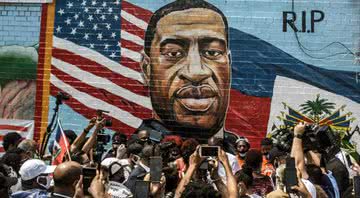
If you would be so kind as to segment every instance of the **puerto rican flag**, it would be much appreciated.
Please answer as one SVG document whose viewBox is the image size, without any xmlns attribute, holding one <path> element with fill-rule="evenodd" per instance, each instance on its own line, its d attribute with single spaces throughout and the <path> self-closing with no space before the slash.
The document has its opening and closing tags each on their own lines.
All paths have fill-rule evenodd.
<svg viewBox="0 0 360 198">
<path fill-rule="evenodd" d="M 53 97 L 60 91 L 65 92 L 71 96 L 70 100 L 65 102 L 72 110 L 88 119 L 96 115 L 96 109 L 102 109 L 111 112 L 107 115 L 113 119 L 113 125 L 110 129 L 130 134 L 139 127 L 143 119 L 152 117 L 152 108 L 148 91 L 144 84 L 139 64 L 144 42 L 144 34 L 151 16 L 152 12 L 129 1 L 110 0 L 96 1 L 56 1 L 54 10 L 55 14 L 55 21 L 53 25 L 51 68 L 50 82 L 51 86 L 50 92 Z M 360 87 L 356 80 L 356 72 L 329 70 L 307 64 L 265 41 L 234 28 L 229 28 L 232 65 L 232 81 L 230 101 L 225 125 L 226 129 L 240 135 L 246 136 L 254 147 L 258 147 L 260 140 L 264 138 L 278 120 L 276 118 L 283 108 L 281 103 L 285 102 L 295 108 L 307 100 L 312 100 L 319 94 L 340 106 L 345 104 L 355 117 L 360 118 Z M 43 29 L 46 30 L 46 23 L 43 23 Z M 46 12 L 43 12 L 43 18 L 46 18 Z M 44 10 L 50 9 L 45 5 Z"/>
<path fill-rule="evenodd" d="M 57 119 L 55 129 L 55 139 L 53 148 L 52 153 L 53 156 L 52 165 L 56 165 L 61 164 L 66 153 L 69 153 L 69 142 L 64 132 L 59 119 Z"/>
</svg>

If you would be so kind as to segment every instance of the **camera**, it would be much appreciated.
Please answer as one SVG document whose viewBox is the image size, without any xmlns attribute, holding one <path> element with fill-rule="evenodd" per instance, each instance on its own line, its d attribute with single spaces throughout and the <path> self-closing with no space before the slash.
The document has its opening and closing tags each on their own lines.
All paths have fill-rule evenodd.
<svg viewBox="0 0 360 198">
<path fill-rule="evenodd" d="M 60 105 L 61 103 L 62 105 L 62 101 L 65 100 L 69 100 L 70 98 L 70 96 L 62 92 L 58 92 L 58 94 L 56 96 L 56 104 Z"/>
<path fill-rule="evenodd" d="M 314 124 L 305 127 L 305 131 L 303 140 L 304 150 L 315 150 L 322 154 L 323 155 L 325 160 L 329 160 L 333 158 L 337 153 L 341 151 L 339 142 L 334 133 L 331 129 L 330 126 L 321 126 Z"/>
<path fill-rule="evenodd" d="M 103 144 L 105 145 L 109 143 L 111 138 L 109 134 L 104 134 L 101 133 L 97 134 L 97 143 L 99 144 Z"/>
<path fill-rule="evenodd" d="M 303 137 L 303 145 L 304 151 L 311 150 L 315 150 L 322 154 L 325 160 L 329 160 L 333 158 L 340 150 L 340 144 L 334 133 L 329 126 L 321 126 L 316 124 L 312 124 L 305 127 L 305 131 Z M 271 134 L 271 138 L 275 146 L 281 151 L 290 152 L 294 135 L 292 130 L 290 130 L 290 127 L 282 127 L 284 128 L 277 129 Z"/>
</svg>

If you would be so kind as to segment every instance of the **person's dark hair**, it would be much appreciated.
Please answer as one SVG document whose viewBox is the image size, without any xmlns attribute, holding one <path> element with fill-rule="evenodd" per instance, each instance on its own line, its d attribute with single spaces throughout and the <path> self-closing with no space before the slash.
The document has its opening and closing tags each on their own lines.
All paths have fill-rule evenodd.
<svg viewBox="0 0 360 198">
<path fill-rule="evenodd" d="M 215 190 L 213 186 L 207 183 L 201 182 L 197 182 L 191 181 L 193 182 L 188 183 L 181 195 L 181 198 L 191 198 L 195 197 L 208 198 L 219 198 L 221 197 L 221 193 Z"/>
<path fill-rule="evenodd" d="M 83 160 L 82 155 L 86 153 L 82 151 L 80 151 L 73 153 L 71 156 L 71 160 L 80 164 L 84 163 L 83 162 Z"/>
<path fill-rule="evenodd" d="M 119 132 L 115 132 L 117 133 L 114 133 L 112 137 L 112 141 L 113 143 L 116 142 L 118 144 L 126 144 L 127 140 L 127 136 L 124 134 Z"/>
<path fill-rule="evenodd" d="M 7 151 L 10 145 L 17 145 L 20 141 L 22 139 L 21 135 L 15 132 L 9 132 L 11 133 L 7 133 L 3 138 L 3 147 L 5 151 Z"/>
<path fill-rule="evenodd" d="M 220 146 L 222 148 L 224 144 L 224 142 L 223 138 L 212 136 L 214 137 L 209 138 L 208 143 L 209 146 Z"/>
<path fill-rule="evenodd" d="M 252 169 L 249 167 L 245 165 L 246 166 L 243 166 L 241 170 L 237 171 L 235 174 L 235 176 L 237 183 L 242 182 L 244 183 L 247 188 L 249 188 L 253 183 Z"/>
<path fill-rule="evenodd" d="M 250 149 L 246 154 L 245 158 L 245 162 L 246 166 L 247 166 L 253 169 L 254 170 L 259 170 L 261 167 L 263 158 L 262 157 L 262 153 L 258 150 L 254 149 Z"/>
<path fill-rule="evenodd" d="M 139 144 L 134 142 L 135 143 L 129 144 L 129 146 L 127 148 L 127 153 L 128 155 L 132 154 L 139 155 L 142 151 L 143 148 L 142 145 Z"/>
<path fill-rule="evenodd" d="M 194 140 L 196 139 L 190 138 L 186 140 L 185 140 L 182 145 L 180 151 L 181 149 L 181 153 L 183 157 L 185 163 L 188 164 L 190 155 L 195 151 L 197 146 L 199 145 L 198 141 Z"/>
<path fill-rule="evenodd" d="M 74 142 L 77 137 L 76 133 L 72 130 L 64 130 L 65 135 L 68 139 L 70 145 Z"/>
<path fill-rule="evenodd" d="M 265 138 L 261 140 L 261 145 L 272 145 L 273 143 L 271 139 L 269 138 Z"/>
<path fill-rule="evenodd" d="M 306 170 L 309 176 L 309 180 L 313 183 L 319 185 L 321 185 L 322 172 L 319 166 L 312 164 L 306 164 L 306 166 L 305 164 Z"/>
<path fill-rule="evenodd" d="M 222 11 L 213 5 L 203 0 L 177 0 L 162 7 L 156 11 L 155 12 L 152 16 L 148 24 L 147 31 L 146 29 L 145 35 L 144 52 L 148 55 L 150 55 L 151 44 L 153 39 L 156 32 L 157 23 L 158 23 L 160 19 L 173 12 L 196 8 L 202 8 L 211 10 L 217 13 L 222 17 L 225 27 L 226 39 L 229 40 L 228 29 L 228 22 L 225 16 Z"/>
<path fill-rule="evenodd" d="M 23 152 L 21 149 L 15 148 L 13 149 L 11 149 L 3 155 L 1 159 L 1 163 L 2 163 L 13 168 L 14 171 L 18 172 L 20 168 L 21 162 L 21 157 L 20 153 Z"/>
</svg>

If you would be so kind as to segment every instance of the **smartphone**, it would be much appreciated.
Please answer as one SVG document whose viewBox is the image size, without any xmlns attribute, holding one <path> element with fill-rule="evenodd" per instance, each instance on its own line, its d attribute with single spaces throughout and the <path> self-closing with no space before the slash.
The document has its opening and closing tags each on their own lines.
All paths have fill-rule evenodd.
<svg viewBox="0 0 360 198">
<path fill-rule="evenodd" d="M 162 158 L 158 156 L 154 156 L 156 157 L 150 157 L 150 180 L 153 182 L 160 182 L 160 181 L 162 174 Z"/>
<path fill-rule="evenodd" d="M 87 190 L 90 186 L 91 183 L 93 179 L 96 175 L 96 168 L 84 167 L 83 168 L 83 184 L 84 194 L 89 195 L 90 195 L 88 191 Z"/>
<path fill-rule="evenodd" d="M 298 185 L 297 172 L 295 165 L 295 159 L 293 158 L 287 158 L 286 161 L 286 167 L 284 171 L 285 183 L 287 192 L 291 192 L 291 187 L 294 186 Z"/>
<path fill-rule="evenodd" d="M 219 152 L 220 148 L 219 146 L 201 146 L 199 152 L 201 157 L 217 157 Z"/>
<path fill-rule="evenodd" d="M 142 198 L 149 197 L 149 186 L 150 182 L 149 181 L 137 180 L 135 184 L 135 191 L 134 198 Z"/>
<path fill-rule="evenodd" d="M 360 176 L 354 176 L 353 179 L 353 186 L 354 190 L 355 198 L 360 198 Z"/>
</svg>

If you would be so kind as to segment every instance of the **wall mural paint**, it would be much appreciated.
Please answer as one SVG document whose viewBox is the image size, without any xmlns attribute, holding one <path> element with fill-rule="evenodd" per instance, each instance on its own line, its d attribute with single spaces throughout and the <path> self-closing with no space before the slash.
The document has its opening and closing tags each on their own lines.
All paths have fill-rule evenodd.
<svg viewBox="0 0 360 198">
<path fill-rule="evenodd" d="M 34 47 L 15 46 L 4 46 L 0 47 L 0 61 L 3 65 L 0 69 L 0 91 L 1 98 L 0 103 L 0 116 L 4 119 L 12 119 L 33 120 L 34 116 L 36 85 L 36 71 L 38 56 L 37 49 Z"/>
<path fill-rule="evenodd" d="M 289 50 L 289 46 L 281 47 L 282 41 L 262 38 L 267 33 L 248 33 L 240 27 L 243 22 L 236 19 L 234 10 L 246 2 L 236 2 L 210 1 L 215 5 L 202 3 L 198 4 L 194 1 L 183 1 L 149 4 L 144 1 L 109 1 L 58 1 L 44 9 L 43 15 L 54 24 L 44 22 L 44 26 L 53 27 L 53 32 L 46 33 L 52 40 L 52 53 L 43 53 L 44 58 L 52 60 L 44 64 L 44 68 L 52 68 L 49 75 L 51 100 L 60 90 L 70 95 L 71 99 L 65 102 L 61 118 L 66 127 L 84 127 L 88 119 L 94 116 L 97 108 L 109 111 L 108 116 L 113 119 L 113 125 L 110 130 L 130 134 L 143 129 L 150 131 L 155 139 L 160 134 L 179 134 L 184 137 L 207 138 L 212 135 L 224 133 L 228 136 L 233 134 L 247 136 L 256 148 L 260 140 L 275 127 L 279 127 L 287 121 L 285 114 L 289 117 L 289 108 L 294 109 L 305 117 L 294 121 L 306 119 L 315 123 L 325 123 L 337 127 L 342 121 L 342 133 L 354 134 L 350 141 L 357 140 L 358 134 L 353 132 L 359 124 L 360 112 L 360 88 L 356 81 L 356 68 L 350 60 L 354 60 L 347 42 L 344 48 L 337 46 L 330 46 L 332 52 L 342 48 L 346 51 L 342 60 L 346 70 L 330 64 L 327 68 L 324 64 L 337 56 L 320 60 Z M 293 30 L 297 29 L 296 38 L 306 33 L 315 35 L 325 29 L 321 24 L 327 22 L 328 18 L 326 10 L 321 20 L 313 13 L 309 33 L 298 31 L 307 30 L 298 19 L 299 28 L 290 27 L 289 19 L 284 21 L 288 31 L 283 31 L 283 11 L 275 10 L 273 18 L 278 26 L 271 27 L 269 31 L 277 31 L 279 35 L 294 36 Z M 329 102 L 330 106 L 313 107 L 309 101 L 316 101 L 320 98 Z M 49 108 L 44 107 L 51 118 L 53 105 L 51 102 Z M 167 6 L 163 12 L 154 12 L 162 6 Z M 294 38 L 290 41 L 296 46 L 297 42 Z M 344 120 L 334 120 L 343 116 Z M 339 112 L 335 118 L 330 117 Z M 46 95 L 46 90 L 40 93 Z"/>
</svg>

